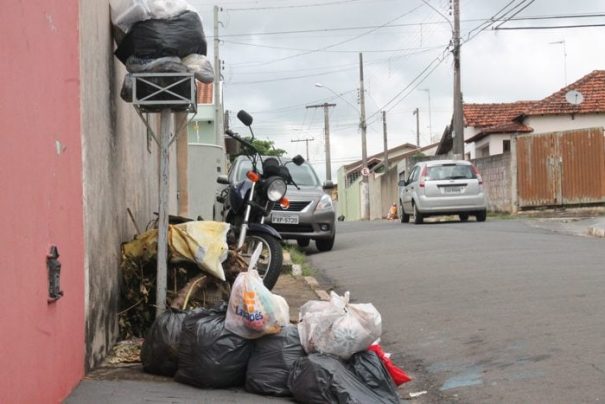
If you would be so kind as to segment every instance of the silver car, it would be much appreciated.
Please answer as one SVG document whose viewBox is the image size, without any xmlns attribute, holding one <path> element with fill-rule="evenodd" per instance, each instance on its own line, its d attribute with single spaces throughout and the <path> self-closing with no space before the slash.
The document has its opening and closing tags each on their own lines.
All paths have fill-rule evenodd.
<svg viewBox="0 0 605 404">
<path fill-rule="evenodd" d="M 291 239 L 296 240 L 299 246 L 304 247 L 308 246 L 311 239 L 315 241 L 316 248 L 320 251 L 328 251 L 332 249 L 335 241 L 335 232 L 336 212 L 331 196 L 324 191 L 333 188 L 333 184 L 329 180 L 322 185 L 312 166 L 306 162 L 299 166 L 292 164 L 287 165 L 294 181 L 300 189 L 289 184 L 285 197 L 291 202 L 287 210 L 278 205 L 273 210 L 268 223 L 280 233 L 284 239 Z"/>
<path fill-rule="evenodd" d="M 289 207 L 286 209 L 276 205 L 266 223 L 275 228 L 284 239 L 296 240 L 299 246 L 304 247 L 308 246 L 311 240 L 315 241 L 316 248 L 320 251 L 328 251 L 333 248 L 335 237 L 336 212 L 332 199 L 325 191 L 334 188 L 332 181 L 327 181 L 322 185 L 313 167 L 306 162 L 299 166 L 286 160 L 282 160 L 289 170 L 294 181 L 300 189 L 292 185 L 288 186 L 285 197 L 289 200 Z M 229 172 L 228 180 L 233 184 L 240 182 L 245 178 L 247 171 L 251 169 L 251 162 L 246 156 L 238 156 L 234 162 Z M 220 208 L 216 211 L 220 213 Z"/>
<path fill-rule="evenodd" d="M 461 221 L 467 221 L 470 215 L 475 216 L 477 221 L 486 221 L 487 200 L 484 193 L 482 179 L 476 167 L 468 161 L 460 160 L 434 160 L 421 162 L 414 166 L 406 180 L 400 182 L 399 200 L 401 215 L 401 222 L 408 222 L 412 216 L 415 224 L 422 224 L 424 217 L 442 215 L 458 215 Z"/>
</svg>

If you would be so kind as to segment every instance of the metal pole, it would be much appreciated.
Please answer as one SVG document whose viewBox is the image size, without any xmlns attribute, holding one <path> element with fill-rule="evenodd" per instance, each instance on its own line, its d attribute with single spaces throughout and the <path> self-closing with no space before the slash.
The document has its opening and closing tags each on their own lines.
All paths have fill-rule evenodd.
<svg viewBox="0 0 605 404">
<path fill-rule="evenodd" d="M 413 112 L 414 115 L 416 115 L 416 143 L 417 147 L 420 147 L 420 129 L 419 118 L 419 108 L 416 108 Z"/>
<path fill-rule="evenodd" d="M 428 107 L 429 123 L 429 127 L 428 125 L 429 131 L 429 144 L 433 144 L 432 131 L 432 123 L 431 108 L 431 104 L 430 89 L 426 88 L 428 89 L 421 89 L 421 91 L 425 91 L 427 92 L 428 100 Z"/>
<path fill-rule="evenodd" d="M 454 112 L 453 121 L 453 129 L 454 133 L 453 146 L 453 152 L 462 156 L 464 155 L 464 127 L 463 108 L 461 88 L 461 74 L 460 69 L 461 65 L 460 58 L 460 27 L 459 4 L 459 0 L 453 0 L 454 25 L 453 38 L 454 48 L 453 46 L 454 66 L 454 103 L 453 108 Z"/>
<path fill-rule="evenodd" d="M 383 130 L 384 152 L 384 163 L 385 173 L 387 172 L 389 167 L 388 154 L 387 133 L 386 113 L 383 109 L 382 113 L 383 125 Z"/>
<path fill-rule="evenodd" d="M 329 127 L 329 110 L 328 112 L 329 107 L 335 107 L 336 104 L 323 103 L 323 104 L 306 106 L 306 108 L 324 108 L 324 126 L 325 138 L 326 172 L 326 180 L 331 180 L 331 170 L 330 141 L 329 136 L 330 138 Z"/>
<path fill-rule="evenodd" d="M 166 304 L 167 271 L 167 253 L 168 221 L 169 185 L 169 155 L 170 141 L 171 119 L 171 109 L 162 109 L 160 117 L 160 124 L 161 128 L 160 139 L 160 172 L 159 195 L 159 210 L 158 233 L 157 260 L 156 293 L 156 318 L 162 314 L 165 310 Z"/>
<path fill-rule="evenodd" d="M 309 143 L 310 141 L 314 141 L 314 138 L 307 138 L 303 139 L 299 139 L 293 140 L 290 141 L 294 143 L 299 142 L 305 142 L 306 144 L 306 161 L 309 162 L 310 162 L 309 155 Z"/>
<path fill-rule="evenodd" d="M 362 142 L 362 167 L 367 169 L 367 155 L 366 132 L 367 130 L 365 114 L 365 103 L 363 65 L 363 57 L 362 53 L 359 53 L 360 89 L 360 123 Z M 370 220 L 370 210 L 369 189 L 368 176 L 363 176 L 361 186 L 361 206 L 362 204 L 361 216 L 362 220 Z"/>
<path fill-rule="evenodd" d="M 332 178 L 331 175 L 331 162 L 330 143 L 330 139 L 329 116 L 329 104 L 324 102 L 324 107 L 325 139 L 325 143 L 326 165 L 326 180 L 330 182 Z"/>
<path fill-rule="evenodd" d="M 215 5 L 213 10 L 214 18 L 214 80 L 213 85 L 215 113 L 215 120 L 214 120 L 216 144 L 222 146 L 224 145 L 224 137 L 221 122 L 220 87 L 221 67 L 219 55 L 219 7 Z"/>
</svg>

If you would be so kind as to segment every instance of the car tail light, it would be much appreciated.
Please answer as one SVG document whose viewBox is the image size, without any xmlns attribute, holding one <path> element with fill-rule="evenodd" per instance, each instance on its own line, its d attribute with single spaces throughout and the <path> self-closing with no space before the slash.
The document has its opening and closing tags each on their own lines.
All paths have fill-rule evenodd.
<svg viewBox="0 0 605 404">
<path fill-rule="evenodd" d="M 480 185 L 483 183 L 481 175 L 478 169 L 472 164 L 471 165 L 471 169 L 473 173 L 477 178 Z"/>
<path fill-rule="evenodd" d="M 420 174 L 419 188 L 420 187 L 425 187 L 425 184 L 427 172 L 427 166 L 424 166 L 421 171 Z"/>
<path fill-rule="evenodd" d="M 257 173 L 253 171 L 248 171 L 246 174 L 247 178 L 251 181 L 256 183 L 256 182 L 260 181 L 260 175 Z"/>
</svg>

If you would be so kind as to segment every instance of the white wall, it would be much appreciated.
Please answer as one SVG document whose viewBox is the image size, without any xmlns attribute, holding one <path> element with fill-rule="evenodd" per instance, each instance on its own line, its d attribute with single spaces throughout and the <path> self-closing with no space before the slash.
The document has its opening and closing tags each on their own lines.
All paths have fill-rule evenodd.
<svg viewBox="0 0 605 404">
<path fill-rule="evenodd" d="M 224 167 L 224 151 L 222 147 L 216 145 L 204 144 L 189 144 L 188 149 L 188 181 L 189 199 L 188 216 L 195 219 L 198 215 L 202 216 L 205 220 L 212 220 L 213 216 L 213 207 L 216 195 L 217 185 L 216 179 L 219 174 L 226 174 Z"/>
<path fill-rule="evenodd" d="M 501 154 L 504 152 L 503 147 L 503 140 L 510 140 L 512 136 L 509 134 L 494 134 L 486 137 L 474 143 L 474 149 L 471 153 L 471 159 L 486 157 Z M 482 155 L 479 150 L 482 149 L 487 146 L 489 147 L 489 155 Z"/>
<path fill-rule="evenodd" d="M 605 127 L 605 114 L 601 113 L 602 114 L 577 114 L 572 119 L 571 115 L 559 115 L 531 116 L 526 118 L 524 124 L 529 126 L 534 129 L 533 134 L 569 130 L 597 127 Z"/>
</svg>

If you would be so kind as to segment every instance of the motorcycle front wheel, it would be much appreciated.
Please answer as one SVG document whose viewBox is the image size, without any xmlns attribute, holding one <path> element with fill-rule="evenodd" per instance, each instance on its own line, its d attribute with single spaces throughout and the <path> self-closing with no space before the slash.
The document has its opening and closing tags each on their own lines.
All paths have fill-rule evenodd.
<svg viewBox="0 0 605 404">
<path fill-rule="evenodd" d="M 260 276 L 263 280 L 264 285 L 270 290 L 273 288 L 280 274 L 283 260 L 283 251 L 279 240 L 268 234 L 248 234 L 245 239 L 244 244 L 241 249 L 241 255 L 247 263 L 260 242 L 262 246 L 262 252 L 256 268 Z"/>
</svg>

